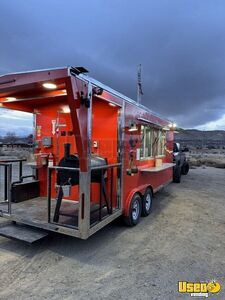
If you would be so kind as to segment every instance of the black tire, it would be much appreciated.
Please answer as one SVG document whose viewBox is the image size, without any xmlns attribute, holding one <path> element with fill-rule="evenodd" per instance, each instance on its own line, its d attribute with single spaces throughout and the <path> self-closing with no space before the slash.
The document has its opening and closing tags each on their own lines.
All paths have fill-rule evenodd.
<svg viewBox="0 0 225 300">
<path fill-rule="evenodd" d="M 187 175 L 189 171 L 189 163 L 187 162 L 185 162 L 182 167 L 181 171 L 182 175 Z"/>
<path fill-rule="evenodd" d="M 173 182 L 176 183 L 180 183 L 181 181 L 181 167 L 179 166 L 175 166 L 173 172 Z"/>
<path fill-rule="evenodd" d="M 124 216 L 124 221 L 126 225 L 130 226 L 134 226 L 138 224 L 139 223 L 142 209 L 142 200 L 139 194 L 134 194 L 134 195 L 130 203 L 129 211 L 129 215 L 125 217 Z M 136 210 L 136 215 L 135 213 Z"/>
<path fill-rule="evenodd" d="M 151 188 L 147 188 L 143 197 L 142 208 L 142 216 L 146 217 L 147 216 L 151 213 L 152 207 L 152 197 L 153 197 Z"/>
</svg>

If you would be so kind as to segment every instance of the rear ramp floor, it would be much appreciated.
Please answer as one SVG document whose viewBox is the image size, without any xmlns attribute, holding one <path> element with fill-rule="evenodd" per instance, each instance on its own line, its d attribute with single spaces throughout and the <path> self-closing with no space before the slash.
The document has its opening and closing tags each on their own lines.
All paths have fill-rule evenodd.
<svg viewBox="0 0 225 300">
<path fill-rule="evenodd" d="M 12 239 L 18 240 L 32 244 L 32 243 L 36 242 L 45 237 L 48 236 L 48 232 L 28 226 L 24 225 L 23 225 L 12 223 L 0 227 L 0 236 L 1 236 Z"/>
<path fill-rule="evenodd" d="M 34 222 L 41 225 L 48 223 L 48 212 L 47 197 L 39 197 L 36 198 L 17 203 L 12 203 L 12 215 L 14 215 L 21 220 L 25 220 L 30 223 Z M 71 226 L 78 227 L 78 221 L 79 205 L 78 201 L 64 200 L 63 199 L 60 211 L 60 215 L 58 225 L 67 225 Z M 91 217 L 90 221 L 91 225 L 95 224 L 98 220 L 99 216 L 99 204 L 91 204 Z M 55 200 L 51 200 L 51 221 L 54 215 L 56 202 Z M 0 204 L 0 211 L 7 211 L 8 203 Z M 107 210 L 103 206 L 102 211 L 102 217 L 107 216 Z"/>
</svg>

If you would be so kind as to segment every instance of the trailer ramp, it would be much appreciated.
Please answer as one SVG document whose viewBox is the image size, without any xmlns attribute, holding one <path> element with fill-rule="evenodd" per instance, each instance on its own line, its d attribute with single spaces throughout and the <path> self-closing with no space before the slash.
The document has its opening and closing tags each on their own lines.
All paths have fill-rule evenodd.
<svg viewBox="0 0 225 300">
<path fill-rule="evenodd" d="M 0 227 L 0 236 L 2 236 L 11 239 L 22 241 L 27 243 L 32 244 L 42 239 L 47 236 L 48 236 L 48 232 L 43 230 L 31 227 L 32 226 L 18 224 L 14 223 L 7 223 L 7 224 Z"/>
</svg>

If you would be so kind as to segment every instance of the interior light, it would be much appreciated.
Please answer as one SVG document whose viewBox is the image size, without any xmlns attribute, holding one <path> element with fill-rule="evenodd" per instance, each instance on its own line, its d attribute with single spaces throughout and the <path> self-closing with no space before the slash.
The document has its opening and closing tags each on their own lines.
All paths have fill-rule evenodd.
<svg viewBox="0 0 225 300">
<path fill-rule="evenodd" d="M 17 99 L 14 97 L 7 97 L 6 100 L 9 101 L 13 101 Z"/>
<path fill-rule="evenodd" d="M 70 113 L 70 109 L 68 105 L 66 105 L 62 107 L 62 112 L 66 114 L 69 113 Z"/>
<path fill-rule="evenodd" d="M 109 105 L 113 107 L 117 107 L 116 106 L 115 104 L 110 102 Z"/>
<path fill-rule="evenodd" d="M 47 89 L 56 89 L 57 87 L 57 85 L 53 83 L 47 82 L 45 83 L 43 83 L 42 86 Z"/>
</svg>

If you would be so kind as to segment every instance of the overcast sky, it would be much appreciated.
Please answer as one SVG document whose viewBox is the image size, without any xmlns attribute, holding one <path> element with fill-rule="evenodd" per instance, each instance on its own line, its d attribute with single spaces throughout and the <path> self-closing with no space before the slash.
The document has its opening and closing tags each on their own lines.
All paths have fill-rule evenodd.
<svg viewBox="0 0 225 300">
<path fill-rule="evenodd" d="M 211 0 L 93 0 L 86 1 L 67 0 L 0 0 L 0 74 L 11 72 L 69 65 L 76 66 L 82 65 L 89 69 L 92 76 L 119 91 L 131 97 L 136 99 L 136 68 L 140 62 L 143 67 L 143 86 L 144 94 L 142 102 L 151 109 L 156 111 L 177 122 L 179 126 L 186 128 L 219 129 L 225 129 L 225 1 Z M 22 115 L 8 114 L 11 118 L 10 123 L 13 128 L 16 118 L 29 119 Z M 18 120 L 21 133 L 28 124 L 28 121 Z M 0 126 L 2 129 L 6 119 L 0 114 Z"/>
</svg>

